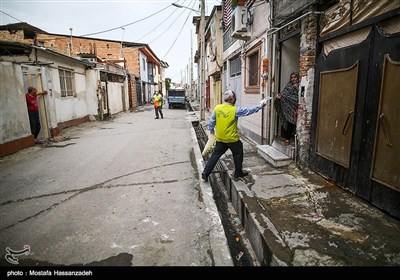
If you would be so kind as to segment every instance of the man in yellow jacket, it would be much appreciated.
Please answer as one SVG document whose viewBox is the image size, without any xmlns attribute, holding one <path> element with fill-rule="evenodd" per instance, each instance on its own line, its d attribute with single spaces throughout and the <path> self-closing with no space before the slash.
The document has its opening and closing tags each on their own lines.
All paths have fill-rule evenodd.
<svg viewBox="0 0 400 280">
<path fill-rule="evenodd" d="M 156 116 L 155 119 L 159 119 L 159 114 L 161 117 L 161 119 L 163 119 L 162 106 L 163 98 L 163 94 L 162 96 L 161 91 L 157 92 L 155 92 L 153 96 L 153 99 L 155 111 Z"/>
<path fill-rule="evenodd" d="M 237 126 L 237 121 L 239 117 L 248 116 L 259 111 L 261 109 L 267 104 L 267 99 L 261 100 L 259 105 L 245 108 L 235 107 L 236 100 L 236 96 L 234 92 L 228 89 L 223 95 L 224 103 L 216 106 L 211 116 L 209 124 L 209 129 L 211 133 L 214 133 L 214 129 L 215 127 L 216 144 L 215 149 L 207 163 L 202 174 L 202 179 L 208 182 L 208 178 L 219 159 L 229 148 L 232 152 L 235 166 L 234 178 L 244 177 L 249 174 L 242 169 L 243 161 L 243 145 L 239 138 Z"/>
</svg>

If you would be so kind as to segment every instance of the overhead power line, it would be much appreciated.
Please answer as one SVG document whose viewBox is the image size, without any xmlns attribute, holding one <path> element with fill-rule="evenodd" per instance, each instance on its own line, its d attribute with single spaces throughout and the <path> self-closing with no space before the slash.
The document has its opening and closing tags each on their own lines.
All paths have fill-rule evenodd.
<svg viewBox="0 0 400 280">
<path fill-rule="evenodd" d="M 141 37 L 135 40 L 139 42 L 140 41 L 147 36 L 157 29 L 157 28 L 167 21 L 167 20 L 171 18 L 172 16 L 178 9 L 175 9 L 172 13 L 167 16 L 163 21 L 156 26 L 150 31 Z M 182 12 L 175 20 L 180 17 L 183 12 L 182 10 Z M 185 0 L 185 1 L 183 3 L 187 1 Z"/>
<path fill-rule="evenodd" d="M 168 31 L 173 24 L 178 20 L 185 11 L 184 8 L 181 13 L 180 13 L 178 17 L 174 18 L 176 19 L 164 30 Z M 154 39 L 150 42 L 147 44 L 150 44 L 159 39 L 163 36 L 162 35 L 166 34 L 166 32 L 163 33 L 159 36 Z"/>
<path fill-rule="evenodd" d="M 169 49 L 163 57 L 164 60 L 165 58 L 168 54 L 176 42 L 181 33 L 183 29 L 186 24 L 187 20 L 188 20 L 190 15 L 193 11 L 190 11 L 190 12 L 187 17 L 183 25 L 182 26 L 182 27 L 174 41 Z"/>
<path fill-rule="evenodd" d="M 1 12 L 10 17 L 20 22 L 24 22 L 23 21 L 18 19 L 11 15 L 5 12 L 0 10 L 0 12 Z"/>
<path fill-rule="evenodd" d="M 130 23 L 113 28 L 106 30 L 93 33 L 81 35 L 83 37 L 88 36 L 95 35 L 108 32 L 115 30 L 120 29 L 127 26 L 132 25 L 147 19 L 156 15 L 160 13 L 168 8 L 172 6 L 172 4 L 171 4 L 166 7 L 146 17 Z"/>
</svg>

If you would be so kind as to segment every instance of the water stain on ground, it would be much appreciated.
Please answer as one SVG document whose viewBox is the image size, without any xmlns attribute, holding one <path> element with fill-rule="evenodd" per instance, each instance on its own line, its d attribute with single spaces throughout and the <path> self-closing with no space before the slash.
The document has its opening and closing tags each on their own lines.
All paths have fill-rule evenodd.
<svg viewBox="0 0 400 280">
<path fill-rule="evenodd" d="M 69 265 L 53 263 L 46 261 L 39 260 L 31 258 L 24 258 L 22 257 L 18 259 L 19 265 L 14 267 L 23 266 L 132 266 L 133 255 L 126 253 L 122 253 L 99 261 L 94 261 L 86 264 L 78 263 L 73 264 Z M 0 261 L 0 266 L 10 266 L 11 264 L 6 261 L 3 255 Z"/>
</svg>

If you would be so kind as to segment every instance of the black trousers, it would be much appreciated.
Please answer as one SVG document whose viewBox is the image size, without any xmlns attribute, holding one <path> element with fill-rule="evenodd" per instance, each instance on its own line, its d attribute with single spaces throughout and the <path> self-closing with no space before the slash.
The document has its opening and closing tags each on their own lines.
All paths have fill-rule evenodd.
<svg viewBox="0 0 400 280">
<path fill-rule="evenodd" d="M 162 119 L 163 118 L 162 107 L 163 106 L 160 106 L 156 108 L 155 106 L 155 112 L 156 118 L 160 118 L 159 117 L 160 114 Z"/>
<path fill-rule="evenodd" d="M 286 140 L 290 140 L 293 134 L 296 130 L 296 125 L 289 122 L 287 122 L 287 128 L 284 133 L 284 137 Z"/>
<path fill-rule="evenodd" d="M 39 111 L 28 111 L 30 124 L 31 129 L 31 133 L 33 134 L 35 139 L 37 138 L 41 129 L 41 126 L 39 116 Z"/>
<path fill-rule="evenodd" d="M 203 173 L 208 177 L 211 173 L 218 161 L 221 156 L 229 149 L 232 151 L 234 161 L 235 169 L 235 174 L 239 175 L 243 172 L 242 168 L 243 162 L 243 144 L 239 139 L 239 141 L 232 143 L 228 143 L 218 142 L 217 140 L 216 144 L 215 149 L 207 163 L 204 169 Z"/>
</svg>

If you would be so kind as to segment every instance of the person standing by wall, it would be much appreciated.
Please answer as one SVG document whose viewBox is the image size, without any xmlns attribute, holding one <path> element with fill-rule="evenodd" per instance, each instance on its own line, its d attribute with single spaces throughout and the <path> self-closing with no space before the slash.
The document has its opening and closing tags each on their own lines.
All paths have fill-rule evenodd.
<svg viewBox="0 0 400 280">
<path fill-rule="evenodd" d="M 228 89 L 223 95 L 224 103 L 216 106 L 211 116 L 209 124 L 209 129 L 211 133 L 214 133 L 214 129 L 215 127 L 216 143 L 215 149 L 207 163 L 201 175 L 203 180 L 207 182 L 208 178 L 219 159 L 228 149 L 232 150 L 235 168 L 234 177 L 237 178 L 247 176 L 248 172 L 243 171 L 242 167 L 243 163 L 243 144 L 239 139 L 237 124 L 238 117 L 248 116 L 261 110 L 267 103 L 267 99 L 261 100 L 259 105 L 251 107 L 242 108 L 234 106 L 236 102 L 236 96 L 234 92 Z"/>
<path fill-rule="evenodd" d="M 161 117 L 161 119 L 163 119 L 162 106 L 163 99 L 163 95 L 159 92 L 155 92 L 153 96 L 153 99 L 155 111 L 156 116 L 155 119 L 159 119 L 159 114 Z"/>
<path fill-rule="evenodd" d="M 282 92 L 275 95 L 275 107 L 278 115 L 282 123 L 284 131 L 283 135 L 285 139 L 285 146 L 289 145 L 292 136 L 296 130 L 296 126 L 298 105 L 299 73 L 297 72 L 292 72 L 290 76 L 290 80 L 287 84 Z"/>
<path fill-rule="evenodd" d="M 36 88 L 32 87 L 28 87 L 28 91 L 26 94 L 26 99 L 28 110 L 30 124 L 31 132 L 34 136 L 35 142 L 39 144 L 40 143 L 42 143 L 37 138 L 39 134 L 41 127 L 39 116 L 39 111 L 37 99 L 37 96 L 43 94 L 47 94 L 47 91 L 42 92 L 38 93 Z"/>
</svg>

